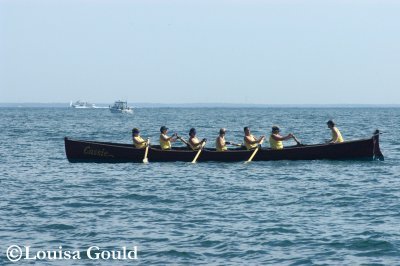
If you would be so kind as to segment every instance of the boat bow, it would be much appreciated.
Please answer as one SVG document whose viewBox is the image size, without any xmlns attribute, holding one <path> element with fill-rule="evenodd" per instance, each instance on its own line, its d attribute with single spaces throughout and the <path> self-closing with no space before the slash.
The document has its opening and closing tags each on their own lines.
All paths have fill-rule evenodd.
<svg viewBox="0 0 400 266">
<path fill-rule="evenodd" d="M 379 137 L 381 133 L 378 129 L 374 132 L 373 139 L 373 151 L 374 159 L 377 160 L 384 161 L 384 157 L 380 149 L 379 141 Z"/>
</svg>

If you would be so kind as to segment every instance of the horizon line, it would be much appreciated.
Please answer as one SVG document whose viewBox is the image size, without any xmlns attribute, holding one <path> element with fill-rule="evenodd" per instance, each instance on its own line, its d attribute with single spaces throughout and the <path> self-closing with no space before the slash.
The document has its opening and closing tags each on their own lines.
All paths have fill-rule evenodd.
<svg viewBox="0 0 400 266">
<path fill-rule="evenodd" d="M 390 103 L 319 103 L 321 104 L 313 103 L 309 103 L 289 104 L 285 103 L 277 104 L 272 104 L 264 103 L 266 104 L 256 103 L 220 103 L 216 102 L 208 103 L 201 102 L 191 103 L 167 103 L 145 102 L 128 102 L 128 105 L 134 105 L 133 108 L 138 107 L 205 107 L 400 107 L 400 104 Z M 59 107 L 69 107 L 71 102 L 0 102 L 0 107 L 34 107 L 38 106 Z M 90 102 L 102 106 L 109 106 L 111 103 L 98 103 Z"/>
</svg>

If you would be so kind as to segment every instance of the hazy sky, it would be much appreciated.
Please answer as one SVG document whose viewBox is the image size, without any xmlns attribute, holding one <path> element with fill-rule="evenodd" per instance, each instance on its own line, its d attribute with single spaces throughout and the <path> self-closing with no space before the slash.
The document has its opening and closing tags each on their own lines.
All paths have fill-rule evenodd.
<svg viewBox="0 0 400 266">
<path fill-rule="evenodd" d="M 126 99 L 130 102 L 178 103 L 205 102 L 280 104 L 332 104 L 336 103 L 373 104 L 400 104 L 400 1 L 370 0 L 355 1 L 347 0 L 326 1 L 278 0 L 271 1 L 233 0 L 229 1 L 207 0 L 196 1 L 140 0 L 125 1 L 117 0 L 60 0 L 56 1 L 32 0 L 0 0 L 0 102 L 67 102 L 80 99 L 95 102 L 110 103 L 117 99 Z"/>
</svg>

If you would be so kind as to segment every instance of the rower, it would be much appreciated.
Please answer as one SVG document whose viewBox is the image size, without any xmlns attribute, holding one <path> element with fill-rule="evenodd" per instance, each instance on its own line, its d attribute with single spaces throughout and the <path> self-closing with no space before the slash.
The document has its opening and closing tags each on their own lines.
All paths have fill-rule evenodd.
<svg viewBox="0 0 400 266">
<path fill-rule="evenodd" d="M 262 136 L 259 138 L 258 139 L 250 133 L 250 131 L 249 127 L 244 127 L 244 132 L 245 134 L 244 139 L 244 143 L 247 149 L 247 150 L 251 150 L 257 148 L 257 147 L 260 143 L 265 137 L 266 136 Z"/>
<path fill-rule="evenodd" d="M 162 150 L 169 150 L 172 148 L 171 143 L 171 142 L 175 142 L 177 138 L 176 139 L 177 134 L 175 133 L 170 137 L 167 136 L 168 129 L 166 126 L 162 126 L 160 129 L 161 134 L 160 135 L 159 142 L 160 140 L 160 146 Z"/>
<path fill-rule="evenodd" d="M 216 151 L 221 152 L 226 151 L 227 149 L 225 138 L 226 129 L 225 128 L 221 128 L 219 132 L 219 136 L 216 139 Z"/>
<path fill-rule="evenodd" d="M 273 125 L 272 130 L 269 140 L 271 149 L 278 150 L 283 149 L 283 141 L 288 140 L 292 138 L 297 142 L 295 136 L 291 133 L 290 133 L 286 136 L 282 136 L 279 134 L 280 130 L 279 127 Z"/>
<path fill-rule="evenodd" d="M 144 149 L 147 145 L 148 140 L 144 140 L 140 135 L 140 132 L 138 128 L 134 128 L 132 129 L 132 133 L 133 145 L 138 149 Z"/>
<path fill-rule="evenodd" d="M 191 128 L 189 132 L 189 141 L 188 141 L 190 148 L 194 149 L 192 150 L 196 150 L 200 149 L 200 148 L 205 141 L 206 143 L 206 139 L 203 139 L 201 142 L 196 136 L 196 130 L 195 128 Z"/>
<path fill-rule="evenodd" d="M 331 129 L 332 135 L 332 139 L 327 142 L 329 143 L 340 143 L 344 141 L 344 140 L 339 130 L 336 126 L 334 122 L 331 120 L 330 119 L 327 123 L 329 129 Z"/>
</svg>

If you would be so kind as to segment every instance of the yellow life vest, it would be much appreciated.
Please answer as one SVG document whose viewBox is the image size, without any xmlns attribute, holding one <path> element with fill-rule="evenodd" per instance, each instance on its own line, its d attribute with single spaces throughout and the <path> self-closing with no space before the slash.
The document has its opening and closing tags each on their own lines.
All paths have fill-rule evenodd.
<svg viewBox="0 0 400 266">
<path fill-rule="evenodd" d="M 273 138 L 272 135 L 271 135 L 269 139 L 271 149 L 280 150 L 278 149 L 283 149 L 283 143 L 282 141 L 278 141 Z"/>
<path fill-rule="evenodd" d="M 251 144 L 250 145 L 247 141 L 247 139 L 248 138 L 244 137 L 244 143 L 247 149 L 248 150 L 249 150 L 257 148 L 258 144 L 257 143 Z M 252 140 L 253 141 L 257 140 L 256 139 L 253 135 L 250 135 L 250 137 Z"/>
<path fill-rule="evenodd" d="M 163 136 L 166 137 L 168 137 L 163 134 L 160 134 L 160 140 L 159 138 L 161 148 L 162 150 L 166 150 L 171 149 L 171 142 L 169 141 L 164 140 L 163 137 Z"/>
<path fill-rule="evenodd" d="M 344 141 L 344 140 L 339 130 L 337 129 L 339 128 L 334 127 L 332 133 L 332 139 L 336 138 L 335 137 L 335 135 L 333 131 L 335 131 L 337 135 L 337 139 L 335 143 L 340 143 Z"/>
<path fill-rule="evenodd" d="M 216 149 L 218 152 L 222 152 L 227 150 L 227 146 L 225 145 L 225 141 L 224 138 L 222 142 L 223 144 L 221 147 L 219 142 L 220 141 L 218 141 L 220 137 L 217 137 L 216 142 Z"/>
<path fill-rule="evenodd" d="M 142 149 L 146 147 L 146 142 L 144 142 L 144 139 L 142 137 L 138 136 L 134 136 L 133 138 L 134 140 L 134 146 L 139 149 Z M 139 144 L 140 143 L 135 143 L 137 142 L 142 142 Z M 137 141 L 135 142 L 135 139 Z"/>
</svg>

